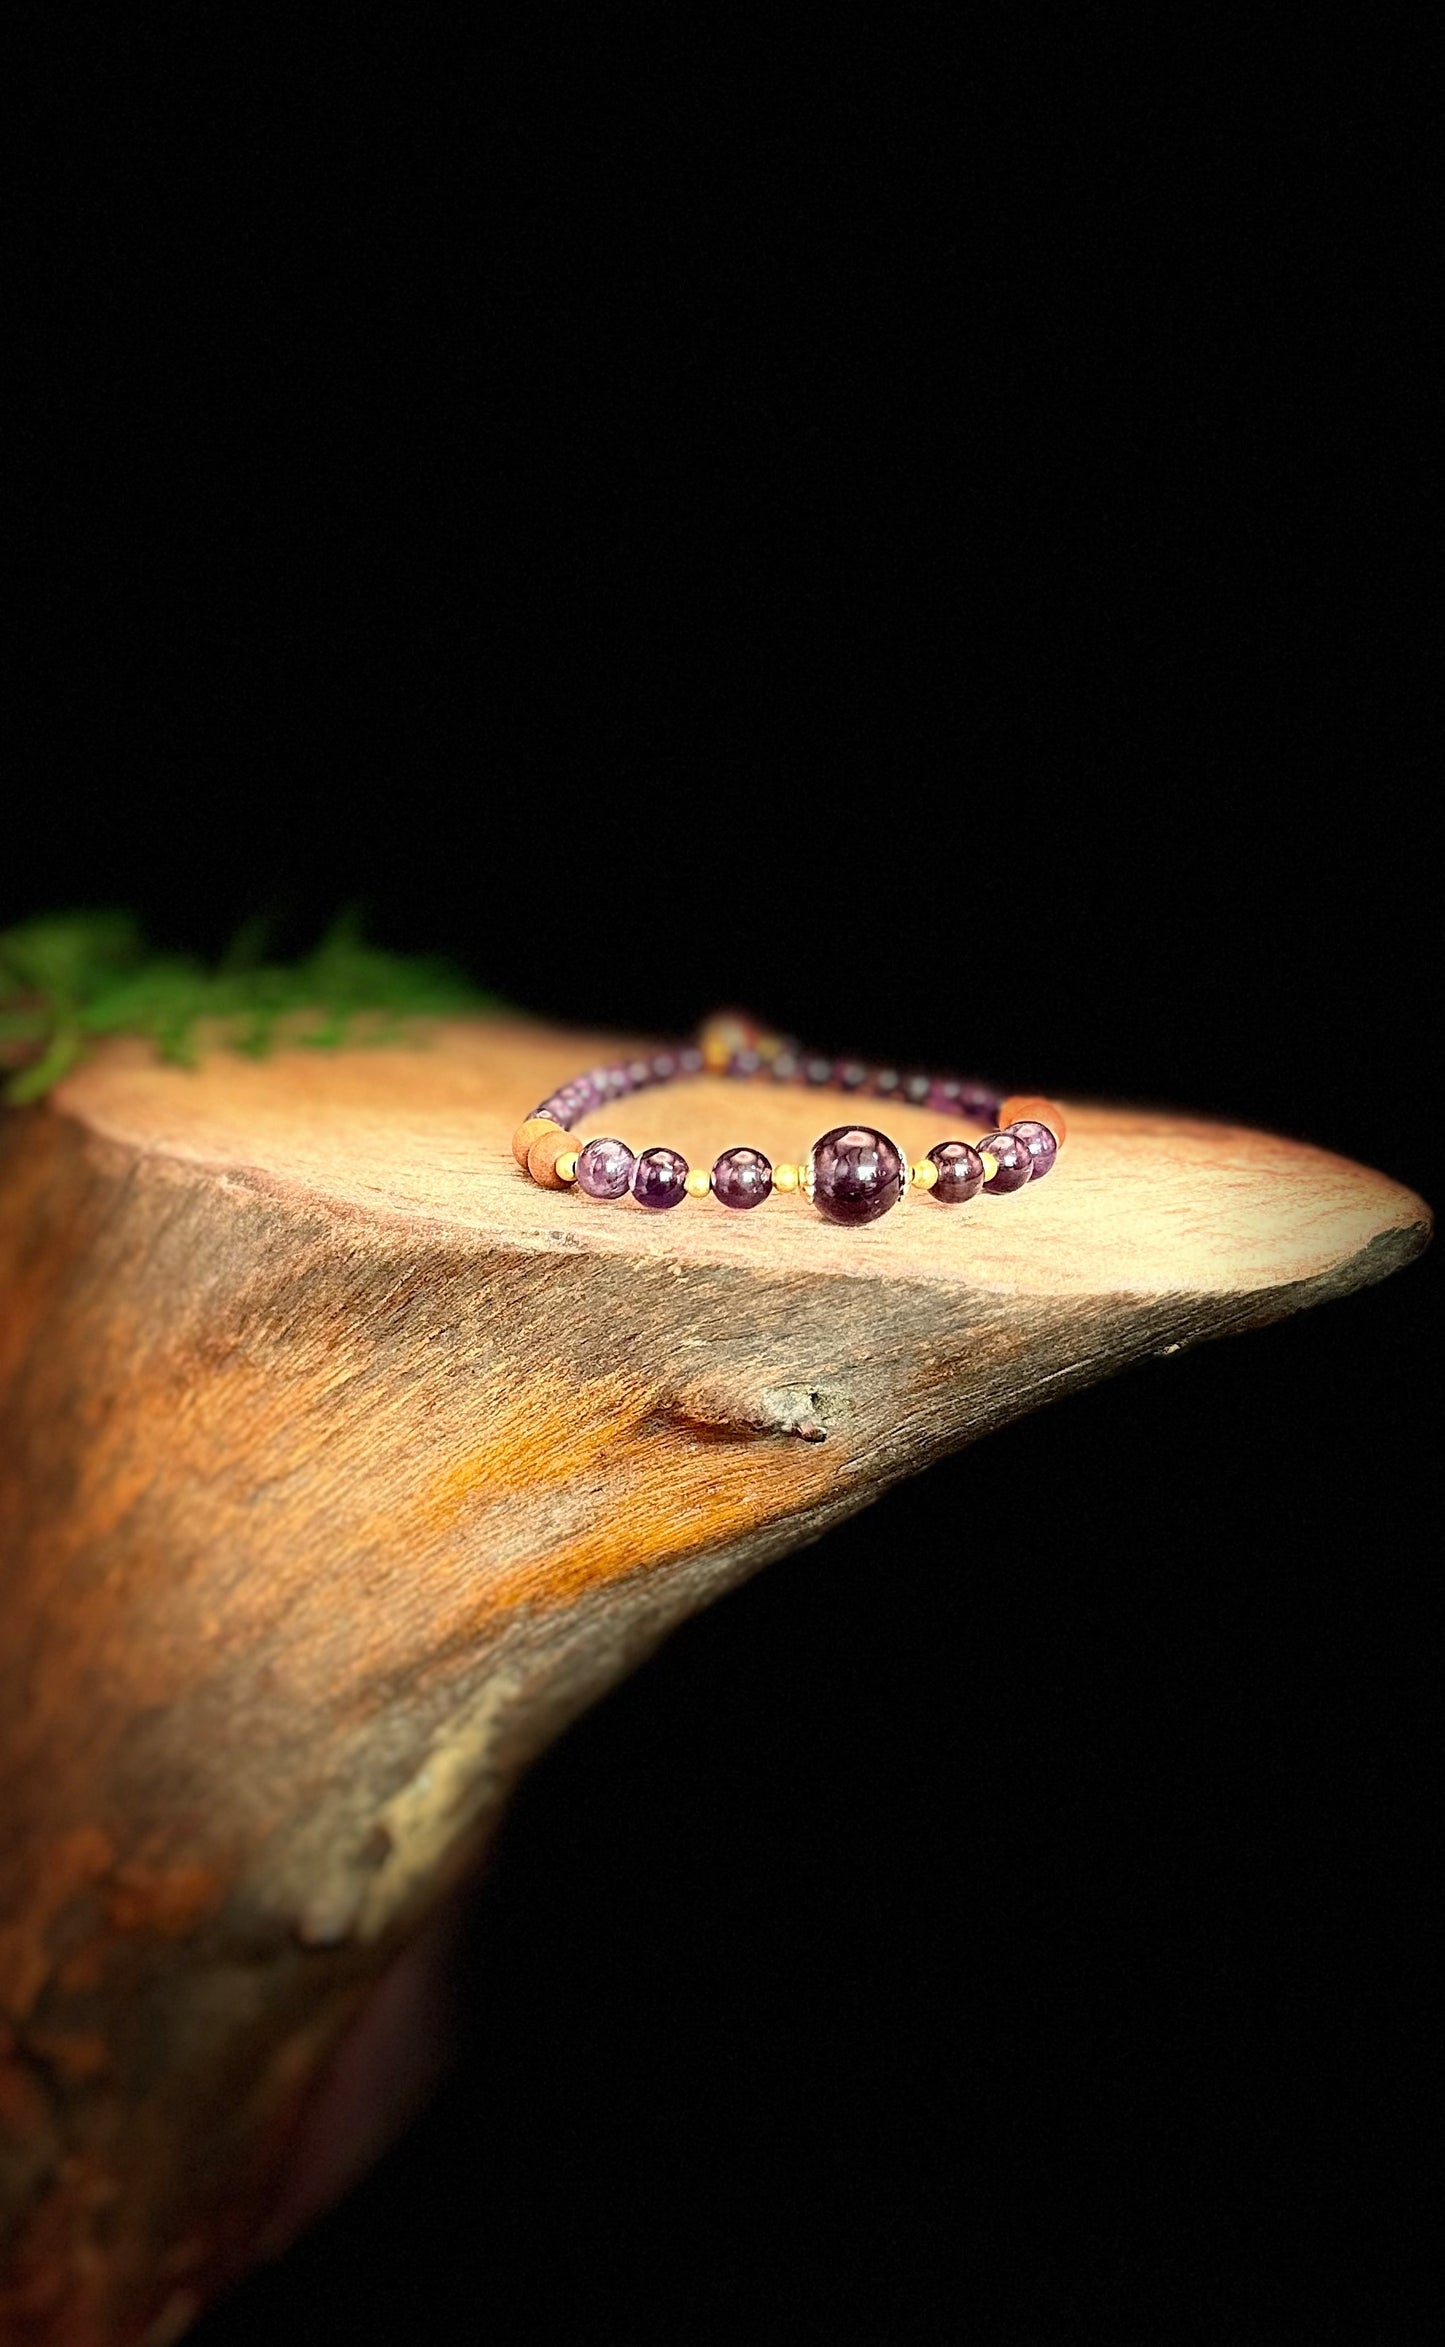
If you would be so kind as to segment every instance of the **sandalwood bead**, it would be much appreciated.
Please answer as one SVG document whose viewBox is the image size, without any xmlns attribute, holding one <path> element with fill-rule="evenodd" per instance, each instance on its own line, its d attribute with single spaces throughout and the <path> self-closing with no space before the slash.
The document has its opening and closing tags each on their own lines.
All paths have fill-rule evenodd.
<svg viewBox="0 0 1445 2347">
<path fill-rule="evenodd" d="M 1047 1126 L 1061 1145 L 1065 1141 L 1067 1128 L 1064 1112 L 1059 1104 L 1042 1096 L 1017 1095 L 1005 1099 L 999 1109 L 995 1124 L 1001 1129 L 1023 1120 L 1035 1120 Z"/>
<path fill-rule="evenodd" d="M 584 1145 L 579 1137 L 553 1126 L 532 1142 L 527 1158 L 527 1170 L 531 1177 L 543 1187 L 558 1189 L 566 1187 L 566 1181 L 557 1168 L 558 1159 L 569 1154 L 580 1153 Z"/>
<path fill-rule="evenodd" d="M 526 1119 L 517 1129 L 512 1138 L 512 1151 L 518 1165 L 526 1171 L 531 1146 L 547 1132 L 560 1129 L 553 1118 L 537 1116 Z"/>
</svg>

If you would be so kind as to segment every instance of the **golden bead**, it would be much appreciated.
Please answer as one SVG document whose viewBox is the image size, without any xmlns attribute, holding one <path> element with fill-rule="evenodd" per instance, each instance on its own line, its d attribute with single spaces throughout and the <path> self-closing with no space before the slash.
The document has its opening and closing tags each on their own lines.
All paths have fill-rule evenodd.
<svg viewBox="0 0 1445 2347">
<path fill-rule="evenodd" d="M 712 1185 L 711 1171 L 705 1169 L 690 1169 L 685 1178 L 685 1189 L 690 1196 L 700 1198 L 709 1196 Z"/>
<path fill-rule="evenodd" d="M 1067 1125 L 1064 1111 L 1058 1103 L 1042 1096 L 1017 1095 L 1005 1099 L 999 1108 L 998 1125 L 1000 1129 L 1021 1120 L 1034 1120 L 1046 1125 L 1061 1147 L 1066 1137 Z"/>
<path fill-rule="evenodd" d="M 754 1047 L 757 1033 L 756 1024 L 740 1013 L 719 1013 L 705 1023 L 698 1037 L 705 1070 L 716 1073 L 725 1072 L 734 1054 L 742 1050 Z"/>
<path fill-rule="evenodd" d="M 775 1165 L 773 1171 L 773 1188 L 778 1191 L 787 1192 L 795 1191 L 799 1187 L 800 1170 L 796 1165 L 785 1163 Z"/>
<path fill-rule="evenodd" d="M 559 1130 L 555 1119 L 548 1117 L 532 1117 L 523 1122 L 517 1129 L 512 1138 L 512 1151 L 518 1165 L 526 1170 L 529 1152 L 533 1143 L 549 1130 Z"/>
<path fill-rule="evenodd" d="M 570 1183 L 575 1180 L 580 1152 L 576 1150 L 568 1150 L 556 1159 L 554 1170 L 564 1183 Z"/>
<path fill-rule="evenodd" d="M 553 1189 L 565 1187 L 567 1183 L 558 1170 L 559 1162 L 566 1155 L 572 1155 L 574 1171 L 576 1156 L 584 1146 L 580 1138 L 552 1125 L 534 1141 L 528 1153 L 527 1171 L 541 1186 Z"/>
<path fill-rule="evenodd" d="M 994 1178 L 1000 1171 L 1000 1164 L 996 1155 L 988 1150 L 981 1150 L 979 1154 L 983 1166 L 986 1183 Z"/>
<path fill-rule="evenodd" d="M 925 1192 L 930 1190 L 936 1185 L 938 1178 L 938 1167 L 930 1157 L 910 1165 L 910 1185 Z"/>
</svg>

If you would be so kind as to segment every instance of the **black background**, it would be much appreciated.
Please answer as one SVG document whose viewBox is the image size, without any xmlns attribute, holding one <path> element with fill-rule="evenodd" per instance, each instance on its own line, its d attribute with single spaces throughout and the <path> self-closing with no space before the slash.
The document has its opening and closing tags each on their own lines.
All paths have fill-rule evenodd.
<svg viewBox="0 0 1445 2347">
<path fill-rule="evenodd" d="M 35 12 L 22 278 L 14 313 L 18 577 L 0 921 L 64 902 L 133 904 L 162 942 L 212 949 L 257 908 L 295 948 L 356 899 L 381 943 L 451 951 L 514 1002 L 559 1017 L 673 1033 L 735 999 L 824 1046 L 971 1066 L 1015 1085 L 1191 1104 L 1305 1135 L 1432 1193 L 1426 829 L 1435 790 L 1418 709 L 1429 630 L 1420 518 L 1433 482 L 1412 58 L 1346 42 L 1275 61 L 1209 30 L 1012 34 L 1001 51 L 943 10 L 812 40 L 658 12 L 534 32 L 524 55 L 468 24 L 308 10 L 263 37 L 244 16 Z M 487 2336 L 500 2342 L 1075 2340 L 1410 2340 L 1423 2203 L 1386 2177 L 1411 2128 L 1424 2020 L 1422 1771 L 1433 1542 L 1418 1515 L 1433 1424 L 1427 1264 L 1319 1315 L 1130 1375 L 952 1461 L 694 1623 L 538 1768 L 512 1813 L 462 1952 L 465 2053 L 455 2081 L 353 2200 L 202 2324 L 204 2347 Z"/>
</svg>

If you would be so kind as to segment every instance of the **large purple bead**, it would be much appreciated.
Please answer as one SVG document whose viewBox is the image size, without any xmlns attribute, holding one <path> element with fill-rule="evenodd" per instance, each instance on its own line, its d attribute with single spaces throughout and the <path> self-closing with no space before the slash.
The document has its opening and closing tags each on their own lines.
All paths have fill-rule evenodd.
<svg viewBox="0 0 1445 2347">
<path fill-rule="evenodd" d="M 1007 1129 L 1026 1143 L 1032 1160 L 1032 1179 L 1036 1181 L 1044 1177 L 1053 1168 L 1058 1148 L 1057 1138 L 1050 1128 L 1040 1121 L 1031 1119 L 1015 1120 Z"/>
<path fill-rule="evenodd" d="M 762 1203 L 770 1194 L 773 1184 L 771 1163 L 762 1153 L 750 1147 L 740 1146 L 726 1151 L 716 1160 L 712 1173 L 713 1195 L 725 1206 L 736 1209 L 747 1209 Z"/>
<path fill-rule="evenodd" d="M 622 1141 L 610 1136 L 589 1140 L 579 1155 L 576 1176 L 577 1187 L 590 1197 L 602 1200 L 614 1200 L 625 1196 L 630 1186 L 634 1162 L 633 1154 Z"/>
<path fill-rule="evenodd" d="M 976 1145 L 980 1152 L 989 1152 L 998 1162 L 998 1171 L 983 1183 L 984 1190 L 989 1193 L 1006 1193 L 1022 1188 L 1029 1180 L 1033 1171 L 1033 1159 L 1026 1142 L 1013 1129 L 985 1134 Z"/>
<path fill-rule="evenodd" d="M 962 1141 L 945 1141 L 929 1149 L 928 1156 L 938 1169 L 938 1180 L 928 1195 L 937 1202 L 948 1204 L 965 1202 L 976 1196 L 983 1186 L 984 1168 L 977 1150 L 969 1143 Z"/>
<path fill-rule="evenodd" d="M 639 1203 L 650 1208 L 663 1209 L 679 1205 L 686 1196 L 687 1161 L 677 1152 L 667 1147 L 652 1147 L 642 1152 L 635 1161 L 631 1178 L 632 1194 Z"/>
<path fill-rule="evenodd" d="M 847 1224 L 864 1224 L 878 1218 L 898 1202 L 907 1187 L 908 1164 L 896 1145 L 878 1130 L 858 1125 L 833 1128 L 814 1145 L 805 1175 L 805 1187 L 819 1211 L 830 1220 Z"/>
</svg>

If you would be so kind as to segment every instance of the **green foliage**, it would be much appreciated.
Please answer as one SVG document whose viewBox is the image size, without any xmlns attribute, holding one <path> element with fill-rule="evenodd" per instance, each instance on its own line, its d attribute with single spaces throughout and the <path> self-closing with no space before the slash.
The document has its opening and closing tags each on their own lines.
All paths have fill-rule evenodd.
<svg viewBox="0 0 1445 2347">
<path fill-rule="evenodd" d="M 265 924 L 247 923 L 214 969 L 193 957 L 149 951 L 134 920 L 125 913 L 76 912 L 42 917 L 0 933 L 0 1067 L 12 1070 L 0 1089 L 0 1098 L 15 1105 L 38 1099 L 74 1066 L 92 1038 L 119 1033 L 148 1037 L 163 1059 L 191 1065 L 202 1040 L 260 1056 L 278 1039 L 319 1048 L 395 1039 L 409 1019 L 499 1007 L 445 960 L 389 953 L 364 942 L 355 914 L 342 915 L 308 956 L 290 965 L 267 961 Z"/>
</svg>

